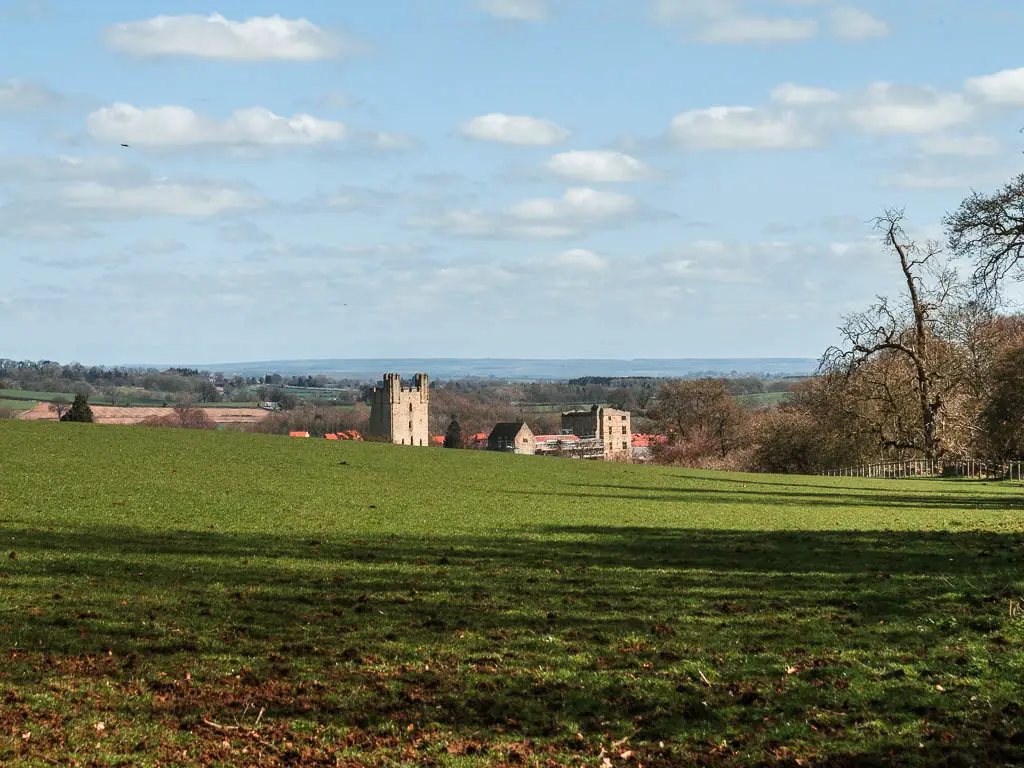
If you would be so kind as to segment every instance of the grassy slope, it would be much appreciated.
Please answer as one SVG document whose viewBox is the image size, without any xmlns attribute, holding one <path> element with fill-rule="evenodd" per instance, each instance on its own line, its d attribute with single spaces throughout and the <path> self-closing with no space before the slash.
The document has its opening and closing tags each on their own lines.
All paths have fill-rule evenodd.
<svg viewBox="0 0 1024 768">
<path fill-rule="evenodd" d="M 123 760 L 133 765 L 388 764 L 599 764 L 605 749 L 614 763 L 747 765 L 998 764 L 1024 761 L 1019 682 L 1024 678 L 1024 620 L 1010 615 L 1010 601 L 1024 595 L 1020 488 L 981 483 L 899 482 L 731 475 L 250 435 L 0 421 L 0 764 L 11 765 Z"/>
</svg>

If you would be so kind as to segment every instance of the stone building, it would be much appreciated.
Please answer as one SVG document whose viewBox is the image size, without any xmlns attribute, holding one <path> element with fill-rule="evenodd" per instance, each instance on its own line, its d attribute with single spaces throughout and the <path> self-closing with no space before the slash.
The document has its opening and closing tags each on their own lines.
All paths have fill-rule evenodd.
<svg viewBox="0 0 1024 768">
<path fill-rule="evenodd" d="M 632 437 L 631 428 L 631 416 L 629 412 L 595 405 L 589 410 L 563 412 L 561 420 L 563 433 L 577 436 L 583 441 L 600 441 L 603 459 L 630 458 Z"/>
<path fill-rule="evenodd" d="M 487 450 L 509 452 L 517 454 L 532 455 L 536 454 L 536 445 L 534 435 L 529 426 L 522 422 L 513 422 L 511 423 L 500 423 L 495 426 L 488 438 Z"/>
<path fill-rule="evenodd" d="M 412 388 L 403 388 L 400 373 L 384 374 L 382 386 L 374 388 L 372 394 L 369 434 L 389 439 L 393 444 L 420 446 L 429 446 L 429 376 L 425 373 L 417 373 Z"/>
</svg>

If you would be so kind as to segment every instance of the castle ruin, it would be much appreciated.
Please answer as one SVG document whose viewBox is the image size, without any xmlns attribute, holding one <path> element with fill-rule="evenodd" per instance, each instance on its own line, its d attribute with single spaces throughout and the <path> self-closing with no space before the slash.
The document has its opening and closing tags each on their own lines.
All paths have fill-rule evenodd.
<svg viewBox="0 0 1024 768">
<path fill-rule="evenodd" d="M 369 428 L 370 434 L 388 439 L 395 444 L 417 446 L 429 446 L 429 376 L 425 373 L 417 373 L 412 388 L 403 388 L 400 373 L 384 374 L 382 386 L 374 388 L 372 394 L 370 424 Z"/>
<path fill-rule="evenodd" d="M 631 454 L 632 437 L 631 432 L 631 414 L 626 411 L 595 405 L 589 410 L 570 411 L 562 413 L 561 420 L 563 434 L 578 436 L 582 441 L 576 450 L 585 451 L 588 457 L 602 457 L 607 460 L 628 458 Z"/>
</svg>

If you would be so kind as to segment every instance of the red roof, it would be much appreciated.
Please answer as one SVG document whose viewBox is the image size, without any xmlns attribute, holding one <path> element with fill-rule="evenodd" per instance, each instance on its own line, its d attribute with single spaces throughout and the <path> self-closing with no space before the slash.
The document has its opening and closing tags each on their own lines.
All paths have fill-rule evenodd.
<svg viewBox="0 0 1024 768">
<path fill-rule="evenodd" d="M 489 433 L 484 433 L 480 432 L 482 433 L 477 433 L 473 436 L 473 440 L 479 442 L 483 442 L 487 441 L 489 437 Z"/>
<path fill-rule="evenodd" d="M 326 434 L 324 439 L 336 441 L 340 439 L 337 434 Z"/>
<path fill-rule="evenodd" d="M 310 437 L 309 432 L 303 432 L 295 431 L 289 433 L 289 437 L 296 438 L 306 438 Z"/>
<path fill-rule="evenodd" d="M 344 440 L 363 441 L 363 438 L 359 432 L 353 429 L 337 433 L 335 439 Z"/>
<path fill-rule="evenodd" d="M 430 438 L 431 444 L 435 445 L 439 445 L 443 446 L 445 442 L 445 436 L 434 436 Z"/>
<path fill-rule="evenodd" d="M 656 444 L 662 444 L 667 442 L 668 438 L 664 435 L 654 435 L 648 434 L 636 433 L 632 435 L 632 446 L 635 448 L 649 448 Z"/>
</svg>

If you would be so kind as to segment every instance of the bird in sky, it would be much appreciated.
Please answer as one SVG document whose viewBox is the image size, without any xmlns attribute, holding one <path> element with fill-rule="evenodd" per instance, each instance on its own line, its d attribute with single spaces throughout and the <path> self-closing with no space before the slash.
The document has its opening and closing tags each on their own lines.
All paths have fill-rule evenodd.
<svg viewBox="0 0 1024 768">
<path fill-rule="evenodd" d="M 122 142 L 121 147 L 128 148 L 130 145 Z"/>
</svg>

